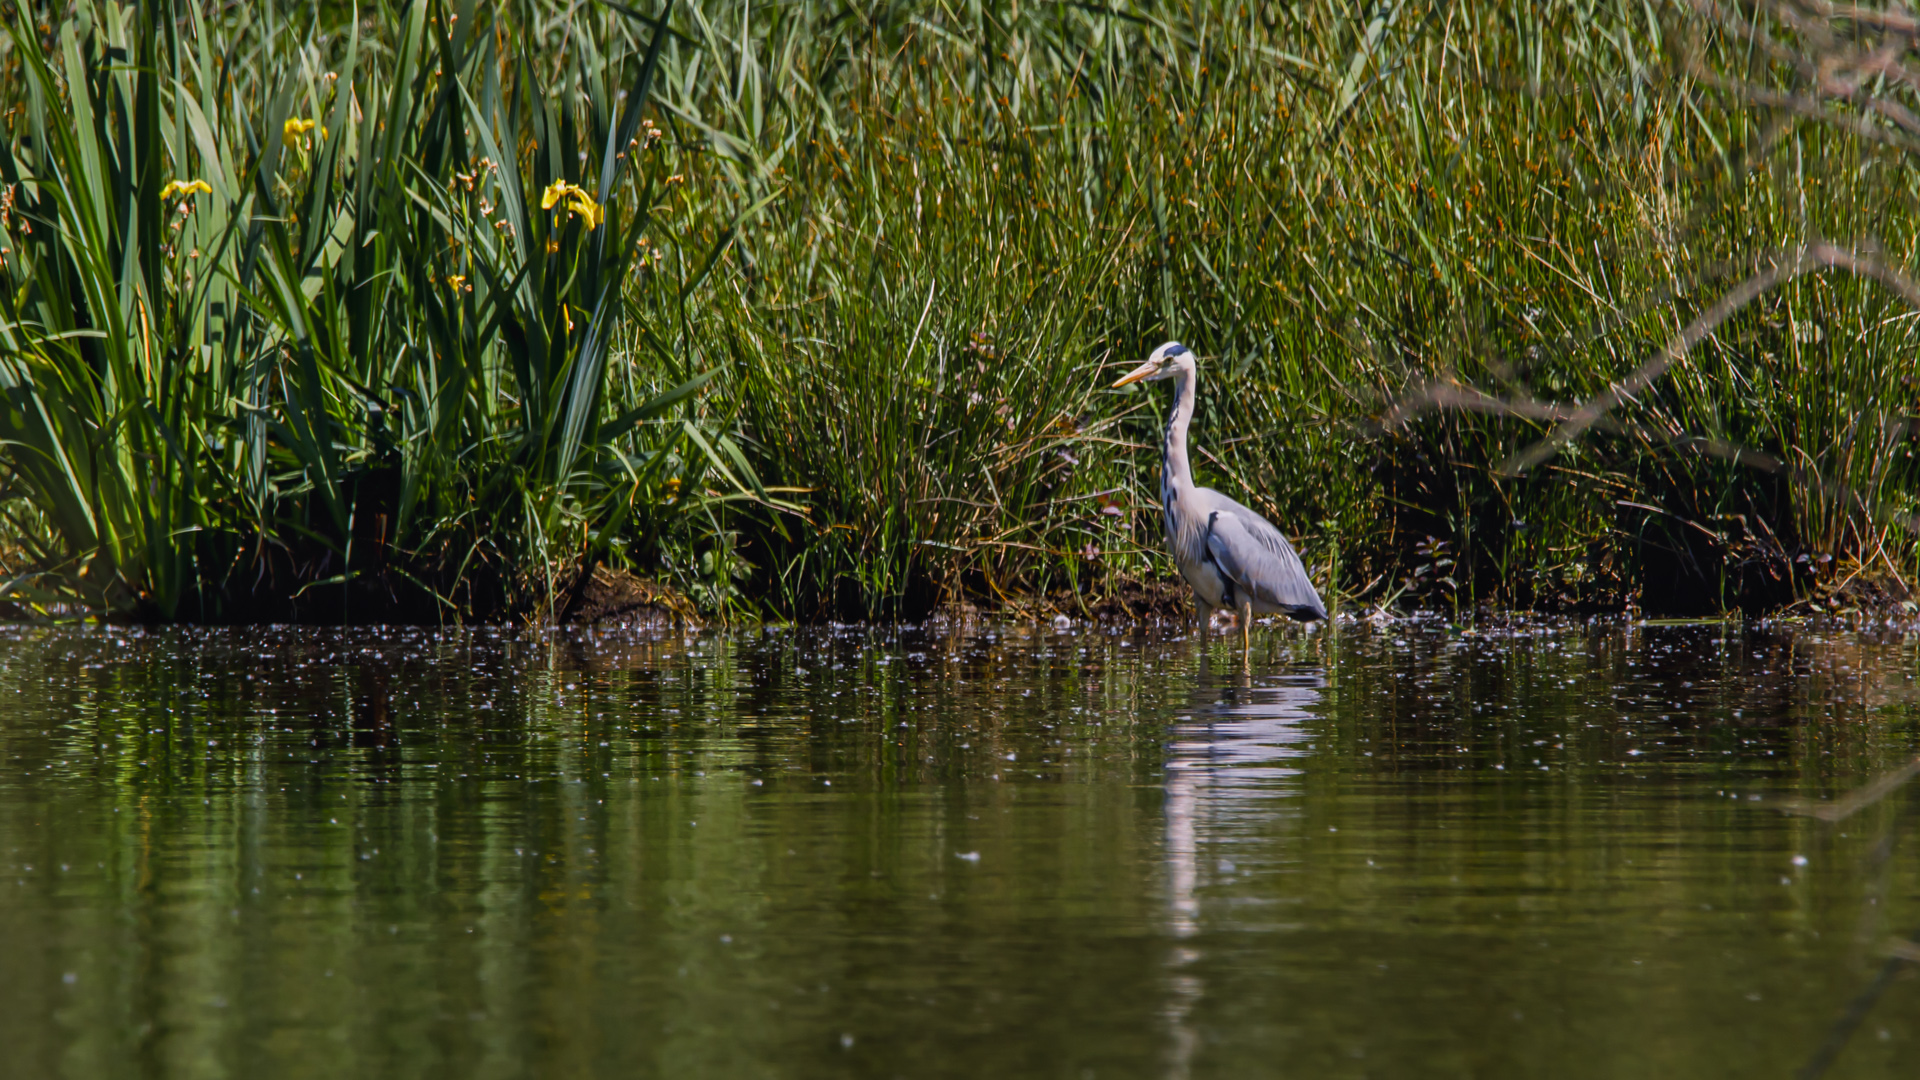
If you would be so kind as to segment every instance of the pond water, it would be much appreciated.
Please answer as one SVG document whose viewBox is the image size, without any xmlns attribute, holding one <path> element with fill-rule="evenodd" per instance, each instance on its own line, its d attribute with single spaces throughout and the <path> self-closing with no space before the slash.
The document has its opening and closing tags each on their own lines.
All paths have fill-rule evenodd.
<svg viewBox="0 0 1920 1080">
<path fill-rule="evenodd" d="M 1920 852 L 1907 836 L 1911 784 L 1845 797 L 1906 767 L 1917 751 L 1914 636 L 1715 625 L 1545 624 L 1469 630 L 1437 622 L 1260 633 L 1244 670 L 1232 639 L 1102 627 L 527 635 L 504 631 L 0 629 L 0 1039 L 13 1076 L 940 1076 L 1177 1077 L 1914 1075 L 1920 1052 L 1920 945 Z"/>
</svg>

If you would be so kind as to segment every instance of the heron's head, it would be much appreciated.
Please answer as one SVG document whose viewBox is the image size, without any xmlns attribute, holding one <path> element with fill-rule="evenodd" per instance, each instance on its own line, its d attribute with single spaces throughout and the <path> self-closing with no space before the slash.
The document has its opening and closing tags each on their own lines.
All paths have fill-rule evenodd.
<svg viewBox="0 0 1920 1080">
<path fill-rule="evenodd" d="M 1116 389 L 1136 382 L 1157 380 L 1171 377 L 1184 370 L 1191 371 L 1194 366 L 1193 352 L 1179 342 L 1167 342 L 1156 349 L 1143 364 L 1113 384 Z"/>
</svg>

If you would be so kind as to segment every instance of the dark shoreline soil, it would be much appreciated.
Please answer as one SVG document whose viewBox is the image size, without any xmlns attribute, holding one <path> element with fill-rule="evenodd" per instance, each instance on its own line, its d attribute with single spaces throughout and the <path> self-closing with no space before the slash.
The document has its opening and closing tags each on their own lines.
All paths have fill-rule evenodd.
<svg viewBox="0 0 1920 1080">
<path fill-rule="evenodd" d="M 1539 609 L 1449 605 L 1424 597 L 1409 597 L 1383 611 L 1377 604 L 1344 600 L 1332 606 L 1345 618 L 1441 620 L 1477 626 L 1536 620 L 1636 619 L 1655 622 L 1740 621 L 1756 624 L 1807 623 L 1822 625 L 1920 625 L 1920 597 L 1898 576 L 1856 574 L 1816 584 L 1808 594 L 1764 611 L 1672 612 L 1649 610 L 1635 604 L 1599 608 L 1558 606 Z M 1063 590 L 990 599 L 969 596 L 933 609 L 924 619 L 864 620 L 869 625 L 916 625 L 922 622 L 983 621 L 1051 622 L 1064 616 L 1076 623 L 1123 625 L 1148 624 L 1190 625 L 1194 617 L 1190 588 L 1176 578 L 1124 578 L 1077 592 Z M 701 626 L 715 622 L 690 597 L 668 585 L 627 571 L 598 565 L 582 581 L 577 572 L 557 575 L 555 613 L 545 606 L 507 618 L 448 620 L 478 626 L 551 625 L 595 628 Z M 14 600 L 0 598 L 0 623 L 29 623 L 85 619 L 89 613 L 76 609 L 37 610 Z M 337 625 L 335 619 L 263 618 L 197 623 L 187 619 L 173 620 L 180 625 Z M 383 620 L 352 625 L 440 625 L 433 621 Z"/>
<path fill-rule="evenodd" d="M 1920 625 L 1920 610 L 1903 580 L 1858 575 L 1769 611 L 1745 614 L 1737 608 L 1722 612 L 1678 617 L 1633 606 L 1604 611 L 1577 609 L 1522 610 L 1484 606 L 1454 610 L 1415 603 L 1387 612 L 1371 604 L 1341 605 L 1340 613 L 1353 618 L 1436 619 L 1480 625 L 1536 620 L 1569 621 L 1622 618 L 1659 622 L 1707 622 L 1740 621 L 1758 624 L 1802 623 L 1845 625 L 1874 624 Z M 1060 617 L 1096 624 L 1190 624 L 1194 619 L 1190 588 L 1174 578 L 1140 580 L 1129 578 L 1095 592 L 1077 594 L 1062 590 L 1040 595 L 1015 595 L 1008 600 L 982 604 L 968 598 L 933 611 L 928 621 L 1008 620 L 1046 623 Z M 589 626 L 653 626 L 669 623 L 697 625 L 703 622 L 690 598 L 667 587 L 626 572 L 599 568 L 562 625 Z M 904 626 L 913 620 L 894 620 Z"/>
</svg>

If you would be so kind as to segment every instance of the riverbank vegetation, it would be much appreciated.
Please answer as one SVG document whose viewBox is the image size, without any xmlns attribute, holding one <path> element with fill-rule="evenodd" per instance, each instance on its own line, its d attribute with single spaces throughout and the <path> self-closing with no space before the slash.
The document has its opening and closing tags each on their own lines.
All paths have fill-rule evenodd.
<svg viewBox="0 0 1920 1080">
<path fill-rule="evenodd" d="M 668 3 L 118 4 L 9 4 L 0 100 L 0 378 L 10 600 L 23 608 L 167 620 L 415 621 L 567 618 L 610 572 L 659 582 L 713 614 L 802 618 L 912 617 L 942 605 L 1040 596 L 1071 611 L 1165 574 L 1155 496 L 1161 396 L 1103 388 L 1159 341 L 1177 337 L 1202 353 L 1199 477 L 1262 510 L 1296 539 L 1310 570 L 1347 604 L 1703 612 L 1904 596 L 1916 569 L 1914 305 L 1916 129 L 1904 19 L 1802 5 L 1394 3 L 1370 5 Z"/>
</svg>

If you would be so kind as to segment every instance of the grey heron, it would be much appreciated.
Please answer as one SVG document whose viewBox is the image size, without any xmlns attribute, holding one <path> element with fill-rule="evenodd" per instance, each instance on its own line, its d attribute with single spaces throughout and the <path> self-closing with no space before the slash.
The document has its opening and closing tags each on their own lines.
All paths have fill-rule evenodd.
<svg viewBox="0 0 1920 1080">
<path fill-rule="evenodd" d="M 1326 610 L 1298 556 L 1284 535 L 1261 515 L 1218 491 L 1194 485 L 1187 452 L 1187 435 L 1195 404 L 1198 374 L 1193 352 L 1177 342 L 1168 342 L 1155 349 L 1146 362 L 1113 384 L 1115 389 L 1140 381 L 1175 379 L 1175 395 L 1163 445 L 1161 495 L 1166 534 L 1176 566 L 1193 589 L 1203 634 L 1215 607 L 1234 611 L 1243 630 L 1243 656 L 1250 652 L 1250 625 L 1253 614 L 1283 614 L 1300 621 L 1325 620 Z"/>
</svg>

